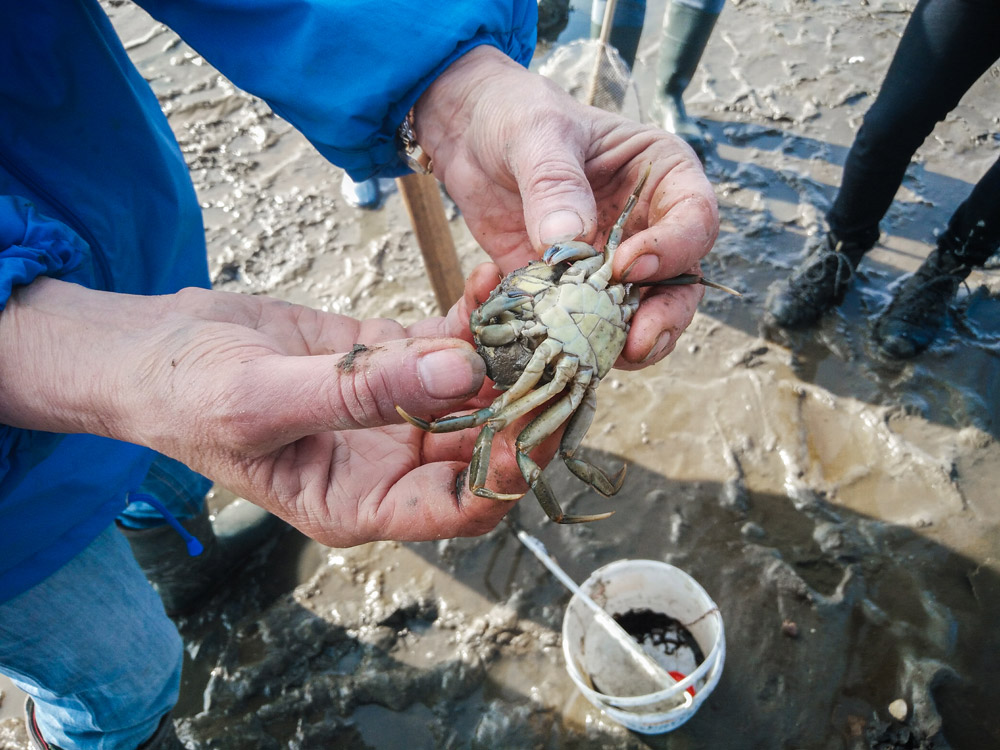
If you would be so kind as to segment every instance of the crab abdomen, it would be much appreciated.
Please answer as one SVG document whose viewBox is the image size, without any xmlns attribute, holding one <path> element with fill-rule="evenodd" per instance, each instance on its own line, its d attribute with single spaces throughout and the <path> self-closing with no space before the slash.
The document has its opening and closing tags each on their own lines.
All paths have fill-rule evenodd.
<svg viewBox="0 0 1000 750">
<path fill-rule="evenodd" d="M 551 304 L 551 311 L 541 311 L 543 304 L 536 304 L 535 312 L 538 320 L 548 325 L 548 336 L 557 340 L 562 344 L 564 353 L 579 357 L 580 366 L 593 370 L 598 378 L 603 378 L 612 367 L 624 347 L 629 327 L 627 309 L 614 300 L 607 290 L 597 290 L 584 284 L 560 286 L 548 293 L 554 298 Z"/>
</svg>

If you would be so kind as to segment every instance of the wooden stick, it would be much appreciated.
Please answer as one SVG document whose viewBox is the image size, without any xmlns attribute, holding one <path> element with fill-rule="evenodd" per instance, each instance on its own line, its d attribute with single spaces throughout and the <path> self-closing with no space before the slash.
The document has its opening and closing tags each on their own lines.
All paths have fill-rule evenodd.
<svg viewBox="0 0 1000 750">
<path fill-rule="evenodd" d="M 594 105 L 600 84 L 600 72 L 605 56 L 609 38 L 612 29 L 617 0 L 607 0 L 604 17 L 602 21 L 601 31 L 598 44 L 597 55 L 591 75 L 588 93 L 585 103 L 589 105 Z"/>
<path fill-rule="evenodd" d="M 402 199 L 410 218 L 423 258 L 427 273 L 439 307 L 443 315 L 462 296 L 464 289 L 464 278 L 446 216 L 437 181 L 432 175 L 411 174 L 396 179 Z"/>
</svg>

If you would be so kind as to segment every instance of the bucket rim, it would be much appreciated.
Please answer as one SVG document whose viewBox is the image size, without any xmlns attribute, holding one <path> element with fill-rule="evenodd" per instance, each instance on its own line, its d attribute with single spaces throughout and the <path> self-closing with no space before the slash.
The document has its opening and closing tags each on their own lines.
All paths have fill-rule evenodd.
<svg viewBox="0 0 1000 750">
<path fill-rule="evenodd" d="M 595 570 L 580 587 L 583 591 L 603 572 L 634 563 L 649 563 L 653 566 L 676 571 L 690 581 L 711 606 L 696 619 L 715 616 L 718 626 L 718 634 L 712 647 L 702 663 L 688 675 L 671 686 L 659 691 L 638 696 L 619 696 L 602 693 L 588 687 L 574 657 L 570 652 L 565 630 L 570 607 L 574 599 L 580 600 L 575 593 L 564 613 L 562 634 L 564 658 L 567 670 L 577 687 L 593 701 L 623 708 L 643 706 L 669 699 L 681 691 L 685 691 L 707 675 L 709 671 L 713 672 L 702 689 L 697 691 L 690 704 L 686 701 L 677 708 L 684 710 L 695 710 L 714 688 L 724 663 L 725 651 L 725 641 L 724 622 L 718 606 L 700 583 L 684 570 L 663 561 L 643 559 L 622 559 L 607 564 Z"/>
</svg>

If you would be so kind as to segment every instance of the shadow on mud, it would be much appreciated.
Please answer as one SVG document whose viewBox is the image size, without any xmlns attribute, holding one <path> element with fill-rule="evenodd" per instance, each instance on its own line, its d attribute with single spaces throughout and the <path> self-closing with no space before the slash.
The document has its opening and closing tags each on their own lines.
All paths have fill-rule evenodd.
<svg viewBox="0 0 1000 750">
<path fill-rule="evenodd" d="M 995 570 L 946 549 L 915 532 L 834 506 L 818 495 L 800 492 L 792 497 L 753 494 L 740 483 L 676 482 L 634 464 L 619 497 L 611 501 L 585 489 L 560 466 L 548 469 L 555 491 L 574 512 L 597 512 L 613 504 L 619 511 L 605 522 L 569 527 L 549 524 L 531 496 L 518 506 L 519 522 L 543 541 L 562 566 L 579 582 L 604 563 L 623 558 L 663 559 L 689 572 L 704 586 L 723 611 L 727 637 L 727 663 L 719 686 L 691 722 L 667 736 L 642 737 L 608 723 L 579 696 L 563 669 L 558 635 L 568 594 L 503 525 L 484 538 L 379 547 L 376 552 L 327 550 L 289 538 L 264 566 L 270 594 L 263 594 L 260 582 L 245 581 L 200 620 L 183 623 L 190 661 L 181 708 L 182 732 L 196 748 L 719 748 L 953 748 L 957 750 L 1000 746 L 1000 721 L 993 707 L 995 676 L 1000 673 L 1000 581 Z M 886 707 L 901 697 L 910 709 L 905 723 L 892 720 Z M 620 457 L 590 451 L 589 458 L 610 469 L 621 465 Z M 277 594 L 274 582 L 284 567 L 286 593 Z M 319 561 L 311 578 L 303 561 Z"/>
<path fill-rule="evenodd" d="M 841 306 L 827 314 L 814 329 L 798 332 L 782 331 L 766 324 L 767 291 L 773 283 L 788 276 L 800 262 L 808 240 L 803 225 L 816 232 L 836 193 L 836 184 L 825 184 L 810 176 L 815 160 L 840 167 L 847 149 L 771 127 L 703 119 L 717 146 L 705 168 L 719 195 L 722 233 L 703 267 L 706 275 L 745 293 L 741 300 L 708 291 L 699 312 L 748 334 L 789 349 L 796 376 L 838 395 L 856 398 L 875 405 L 895 405 L 934 422 L 954 427 L 974 426 L 997 437 L 1000 418 L 1000 301 L 983 282 L 995 280 L 996 270 L 973 275 L 961 291 L 930 350 L 912 361 L 892 361 L 881 357 L 871 344 L 870 331 L 875 318 L 886 306 L 898 281 L 909 273 L 893 263 L 915 268 L 923 257 L 885 248 L 885 243 L 901 239 L 933 247 L 933 233 L 944 227 L 953 209 L 967 196 L 973 185 L 911 164 L 904 183 L 918 199 L 903 201 L 898 196 L 882 226 L 889 232 L 861 264 L 856 281 Z M 811 206 L 815 214 L 803 220 L 802 206 Z"/>
</svg>

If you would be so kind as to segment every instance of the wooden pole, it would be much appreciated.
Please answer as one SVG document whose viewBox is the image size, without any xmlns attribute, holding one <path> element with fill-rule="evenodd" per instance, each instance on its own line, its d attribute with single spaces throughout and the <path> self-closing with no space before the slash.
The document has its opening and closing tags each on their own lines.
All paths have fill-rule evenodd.
<svg viewBox="0 0 1000 750">
<path fill-rule="evenodd" d="M 591 76 L 589 89 L 585 104 L 594 105 L 601 83 L 601 68 L 606 56 L 608 42 L 613 26 L 613 22 L 617 4 L 617 0 L 607 0 L 605 11 L 598 43 L 597 54 Z"/>
<path fill-rule="evenodd" d="M 446 216 L 437 181 L 432 175 L 411 174 L 396 179 L 402 199 L 410 218 L 433 291 L 440 309 L 443 314 L 462 296 L 464 289 L 464 278 Z"/>
</svg>

